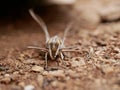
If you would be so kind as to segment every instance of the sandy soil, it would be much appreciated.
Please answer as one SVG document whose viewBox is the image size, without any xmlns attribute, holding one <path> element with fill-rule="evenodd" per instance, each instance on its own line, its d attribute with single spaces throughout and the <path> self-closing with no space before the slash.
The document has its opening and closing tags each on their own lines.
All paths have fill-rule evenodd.
<svg viewBox="0 0 120 90">
<path fill-rule="evenodd" d="M 24 16 L 16 20 L 4 21 L 0 21 L 0 90 L 24 90 L 22 89 L 31 90 L 88 90 L 120 90 L 120 27 L 119 14 L 115 17 L 111 16 L 111 10 L 106 8 L 107 14 L 103 12 L 101 7 L 105 7 L 108 3 L 114 6 L 112 0 L 109 2 L 109 0 L 104 0 L 101 3 L 95 0 L 81 0 L 72 7 L 68 7 L 64 6 L 58 7 L 58 6 L 46 8 L 45 10 L 40 12 L 41 17 L 43 18 L 49 28 L 49 32 L 51 36 L 56 35 L 56 34 L 62 37 L 64 30 L 66 26 L 70 20 L 74 20 L 76 22 L 68 34 L 65 43 L 66 46 L 72 45 L 77 47 L 77 52 L 71 52 L 65 53 L 66 56 L 63 62 L 59 62 L 59 66 L 56 61 L 51 61 L 49 58 L 48 65 L 48 70 L 44 69 L 45 62 L 44 57 L 44 53 L 42 53 L 38 50 L 30 49 L 25 48 L 29 45 L 44 47 L 45 41 L 45 37 L 43 32 L 36 22 L 35 23 L 28 13 Z M 116 0 L 117 3 L 120 0 Z M 111 17 L 112 18 L 108 18 L 108 16 Z M 96 7 L 94 6 L 96 3 Z"/>
</svg>

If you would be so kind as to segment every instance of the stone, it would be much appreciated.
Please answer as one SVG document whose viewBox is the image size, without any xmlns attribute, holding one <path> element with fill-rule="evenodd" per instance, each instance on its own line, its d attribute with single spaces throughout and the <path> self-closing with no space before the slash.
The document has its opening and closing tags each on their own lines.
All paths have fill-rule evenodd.
<svg viewBox="0 0 120 90">
<path fill-rule="evenodd" d="M 43 67 L 39 66 L 33 66 L 31 70 L 35 72 L 41 72 L 45 69 Z"/>
<path fill-rule="evenodd" d="M 25 86 L 25 83 L 23 82 L 21 82 L 17 84 L 20 86 L 23 87 Z"/>
<path fill-rule="evenodd" d="M 2 83 L 6 83 L 7 84 L 11 82 L 11 78 L 9 77 L 5 77 L 2 79 L 1 80 Z"/>
<path fill-rule="evenodd" d="M 24 90 L 34 90 L 36 88 L 32 85 L 28 85 L 24 87 Z"/>
<path fill-rule="evenodd" d="M 59 70 L 55 71 L 51 71 L 47 74 L 49 75 L 57 77 L 64 77 L 65 75 L 63 70 Z"/>
<path fill-rule="evenodd" d="M 114 71 L 113 67 L 112 67 L 108 65 L 104 65 L 103 67 L 102 65 L 102 69 L 104 73 L 109 74 L 107 73 L 112 73 Z"/>
<path fill-rule="evenodd" d="M 40 88 L 41 86 L 42 88 L 43 80 L 44 79 L 42 75 L 38 75 L 37 78 L 37 80 Z"/>
</svg>

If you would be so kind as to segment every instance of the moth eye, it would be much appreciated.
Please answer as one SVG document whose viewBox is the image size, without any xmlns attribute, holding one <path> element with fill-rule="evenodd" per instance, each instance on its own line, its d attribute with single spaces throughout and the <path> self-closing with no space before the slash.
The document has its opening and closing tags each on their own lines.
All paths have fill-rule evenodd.
<svg viewBox="0 0 120 90">
<path fill-rule="evenodd" d="M 62 44 L 62 42 L 63 41 L 59 40 L 59 44 Z"/>
<path fill-rule="evenodd" d="M 47 48 L 51 46 L 51 41 L 49 39 L 47 42 Z"/>
<path fill-rule="evenodd" d="M 60 46 L 60 42 L 61 43 L 59 39 L 58 38 L 57 42 Z"/>
<path fill-rule="evenodd" d="M 47 44 L 50 44 L 50 40 L 49 41 L 48 39 Z"/>
</svg>

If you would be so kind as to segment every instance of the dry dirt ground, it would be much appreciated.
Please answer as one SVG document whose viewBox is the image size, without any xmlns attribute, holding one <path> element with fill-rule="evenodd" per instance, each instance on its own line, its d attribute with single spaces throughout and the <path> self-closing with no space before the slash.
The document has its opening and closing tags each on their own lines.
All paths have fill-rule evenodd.
<svg viewBox="0 0 120 90">
<path fill-rule="evenodd" d="M 101 4 L 99 0 L 81 0 L 72 7 L 60 6 L 50 7 L 40 12 L 41 17 L 43 18 L 47 25 L 51 36 L 57 34 L 62 37 L 65 28 L 67 24 L 70 20 L 75 20 L 75 23 L 70 31 L 67 36 L 65 43 L 66 46 L 72 45 L 77 47 L 77 52 L 71 52 L 65 53 L 66 56 L 62 63 L 58 61 L 59 65 L 54 61 L 49 60 L 48 65 L 48 70 L 44 69 L 45 60 L 44 59 L 44 53 L 42 53 L 38 50 L 30 49 L 25 48 L 29 45 L 44 47 L 45 42 L 45 38 L 44 34 L 42 30 L 33 20 L 28 14 L 17 20 L 12 20 L 8 22 L 7 20 L 3 22 L 2 20 L 0 23 L 0 90 L 24 90 L 22 89 L 29 90 L 86 90 L 120 90 L 120 27 L 119 12 L 115 10 L 115 13 L 111 14 L 115 9 L 106 8 L 107 5 L 113 7 L 114 7 L 113 3 L 118 3 L 119 0 L 111 0 L 111 2 L 108 0 L 101 0 Z M 105 7 L 101 9 L 101 5 L 105 6 Z M 120 9 L 119 7 L 116 8 Z M 107 4 L 110 3 L 110 5 Z M 119 4 L 120 6 L 120 1 Z"/>
</svg>

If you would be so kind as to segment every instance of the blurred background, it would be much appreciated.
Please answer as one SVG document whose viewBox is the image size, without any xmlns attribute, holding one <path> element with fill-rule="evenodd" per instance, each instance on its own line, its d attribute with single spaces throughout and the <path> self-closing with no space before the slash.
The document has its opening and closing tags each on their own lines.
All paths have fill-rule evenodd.
<svg viewBox="0 0 120 90">
<path fill-rule="evenodd" d="M 65 5 L 63 4 L 67 5 L 72 4 L 77 0 L 4 0 L 0 2 L 0 9 L 1 13 L 0 11 L 0 16 L 7 16 L 15 14 L 21 14 L 26 11 L 30 8 L 34 8 L 39 7 L 40 8 L 41 7 L 45 7 L 53 5 Z"/>
<path fill-rule="evenodd" d="M 63 33 L 65 28 L 68 23 L 72 21 L 75 22 L 74 27 L 74 32 L 77 32 L 77 30 L 87 29 L 90 30 L 94 30 L 98 28 L 101 24 L 112 22 L 119 22 L 120 18 L 120 0 L 2 0 L 0 4 L 0 33 L 1 37 L 5 37 L 8 38 L 12 33 L 12 36 L 18 35 L 18 34 L 22 37 L 21 41 L 23 40 L 24 43 L 27 43 L 28 39 L 26 39 L 25 40 L 24 35 L 32 36 L 31 34 L 35 34 L 35 37 L 33 35 L 33 40 L 36 36 L 39 39 L 40 37 L 39 38 L 40 35 L 37 36 L 38 32 L 41 33 L 41 34 L 43 38 L 44 34 L 42 30 L 40 30 L 40 26 L 33 20 L 28 11 L 28 9 L 32 8 L 36 11 L 34 12 L 39 15 L 44 21 L 48 27 L 49 29 L 49 33 L 53 35 L 54 34 Z M 28 38 L 30 39 L 29 41 L 32 42 L 32 38 Z M 2 48 L 5 45 L 1 45 Z"/>
<path fill-rule="evenodd" d="M 41 14 L 48 15 L 49 13 L 49 18 L 53 16 L 55 19 L 55 17 L 63 17 L 65 19 L 69 17 L 71 17 L 68 19 L 74 19 L 74 21 L 78 22 L 81 26 L 86 27 L 86 25 L 85 25 L 86 23 L 88 28 L 93 28 L 95 27 L 101 22 L 111 21 L 118 20 L 120 19 L 120 0 L 4 0 L 0 2 L 0 19 L 15 20 L 20 18 L 21 16 L 24 17 L 28 14 L 28 10 L 29 8 L 33 8 L 38 9 L 37 12 Z M 57 16 L 56 15 L 55 16 L 56 12 L 60 14 Z"/>
</svg>

